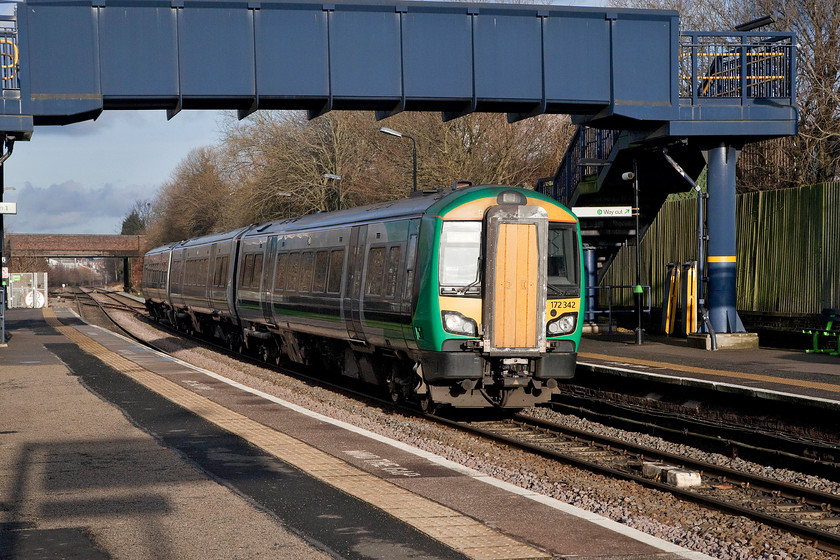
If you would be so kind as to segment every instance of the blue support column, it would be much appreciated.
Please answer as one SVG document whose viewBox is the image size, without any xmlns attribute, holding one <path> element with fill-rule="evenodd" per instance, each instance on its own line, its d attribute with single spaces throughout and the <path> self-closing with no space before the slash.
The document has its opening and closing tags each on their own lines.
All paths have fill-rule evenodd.
<svg viewBox="0 0 840 560">
<path fill-rule="evenodd" d="M 711 325 L 716 333 L 741 333 L 746 332 L 736 309 L 736 164 L 739 152 L 733 146 L 722 143 L 708 151 L 708 190 L 709 196 L 707 210 L 708 235 L 707 258 L 708 290 L 707 302 Z"/>
</svg>

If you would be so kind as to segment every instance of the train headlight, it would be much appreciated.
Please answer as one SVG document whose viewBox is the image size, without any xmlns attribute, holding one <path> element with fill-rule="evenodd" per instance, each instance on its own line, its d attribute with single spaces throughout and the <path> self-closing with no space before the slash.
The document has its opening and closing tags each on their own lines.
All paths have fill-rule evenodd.
<svg viewBox="0 0 840 560">
<path fill-rule="evenodd" d="M 449 333 L 467 336 L 476 336 L 478 331 L 476 322 L 464 316 L 460 313 L 452 311 L 442 311 L 442 318 L 444 330 Z"/>
<path fill-rule="evenodd" d="M 551 321 L 547 325 L 546 332 L 547 336 L 557 336 L 570 333 L 574 331 L 577 325 L 577 321 L 578 313 L 569 313 L 560 316 L 560 317 Z"/>
</svg>

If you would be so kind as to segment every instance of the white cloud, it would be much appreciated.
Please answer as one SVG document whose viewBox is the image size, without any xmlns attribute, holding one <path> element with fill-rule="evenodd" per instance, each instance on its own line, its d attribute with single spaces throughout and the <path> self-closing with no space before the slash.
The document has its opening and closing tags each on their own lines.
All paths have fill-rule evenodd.
<svg viewBox="0 0 840 560">
<path fill-rule="evenodd" d="M 98 188 L 89 189 L 73 181 L 67 181 L 61 184 L 54 184 L 44 188 L 27 183 L 12 193 L 17 204 L 17 214 L 5 217 L 8 232 L 19 233 L 87 233 L 110 234 L 119 233 L 123 219 L 130 211 L 136 200 L 146 198 L 144 190 L 136 187 L 118 187 L 108 184 Z M 6 196 L 10 201 L 13 196 Z"/>
</svg>

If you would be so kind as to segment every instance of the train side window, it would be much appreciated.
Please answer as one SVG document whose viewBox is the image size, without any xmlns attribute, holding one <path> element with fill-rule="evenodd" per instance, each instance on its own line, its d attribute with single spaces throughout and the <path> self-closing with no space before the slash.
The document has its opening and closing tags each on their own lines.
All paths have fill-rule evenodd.
<svg viewBox="0 0 840 560">
<path fill-rule="evenodd" d="M 296 252 L 289 255 L 287 280 L 285 286 L 287 291 L 293 291 L 297 289 L 297 282 L 300 265 L 300 253 Z"/>
<path fill-rule="evenodd" d="M 388 261 L 385 279 L 385 295 L 388 297 L 393 297 L 395 293 L 398 275 L 398 271 L 400 266 L 401 251 L 401 247 L 397 245 L 398 246 L 392 246 L 389 250 Z"/>
<path fill-rule="evenodd" d="M 214 285 L 219 288 L 224 288 L 226 284 L 228 270 L 229 256 L 225 256 L 216 259 L 216 275 Z"/>
<path fill-rule="evenodd" d="M 251 279 L 253 277 L 254 263 L 254 254 L 249 254 L 244 256 L 245 257 L 240 278 L 240 286 L 243 288 L 250 287 Z"/>
<path fill-rule="evenodd" d="M 385 247 L 376 247 L 370 249 L 368 254 L 367 265 L 366 287 L 365 292 L 368 295 L 381 295 L 383 292 L 384 277 L 385 257 Z"/>
<path fill-rule="evenodd" d="M 256 254 L 254 260 L 254 268 L 252 272 L 251 284 L 250 284 L 252 288 L 259 289 L 261 281 L 261 276 L 263 269 L 263 254 Z"/>
<path fill-rule="evenodd" d="M 344 249 L 333 250 L 330 255 L 327 291 L 329 293 L 338 293 L 340 292 L 344 263 Z"/>
<path fill-rule="evenodd" d="M 314 254 L 312 251 L 308 251 L 301 254 L 299 278 L 299 292 L 308 292 L 312 285 L 314 262 Z"/>
<path fill-rule="evenodd" d="M 283 291 L 284 283 L 286 277 L 289 258 L 289 253 L 280 253 L 278 256 L 275 274 L 274 291 Z"/>
<path fill-rule="evenodd" d="M 315 255 L 314 276 L 314 283 L 312 289 L 313 293 L 319 292 L 322 293 L 326 291 L 326 284 L 329 260 L 329 252 L 324 250 L 325 251 L 317 251 Z"/>
</svg>

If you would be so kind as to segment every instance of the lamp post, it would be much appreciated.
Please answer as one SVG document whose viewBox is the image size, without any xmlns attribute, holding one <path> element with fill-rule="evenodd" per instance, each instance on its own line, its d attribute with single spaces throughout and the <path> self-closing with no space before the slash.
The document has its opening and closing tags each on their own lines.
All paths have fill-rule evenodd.
<svg viewBox="0 0 840 560">
<path fill-rule="evenodd" d="M 411 140 L 413 145 L 412 155 L 413 159 L 413 192 L 417 192 L 417 161 L 416 142 L 414 138 L 394 130 L 386 127 L 380 128 L 380 132 L 401 138 L 406 138 Z"/>
<path fill-rule="evenodd" d="M 286 206 L 287 212 L 287 218 L 291 218 L 291 205 L 290 201 L 291 197 L 291 193 L 281 191 L 277 193 L 278 198 L 279 197 L 283 197 L 287 198 Z"/>
<path fill-rule="evenodd" d="M 636 338 L 635 343 L 639 345 L 643 344 L 643 320 L 642 316 L 643 302 L 643 289 L 641 285 L 640 229 L 639 183 L 638 178 L 637 162 L 634 158 L 633 163 L 633 171 L 622 174 L 622 179 L 626 181 L 632 181 L 634 193 L 634 206 L 633 210 L 635 217 L 635 235 L 636 249 L 635 254 L 636 284 L 634 288 L 634 296 L 637 319 L 637 326 L 635 330 Z"/>
<path fill-rule="evenodd" d="M 333 180 L 336 182 L 337 194 L 337 210 L 341 210 L 341 190 L 340 186 L 341 182 L 341 176 L 336 174 L 326 173 L 322 175 L 326 179 Z"/>
</svg>

